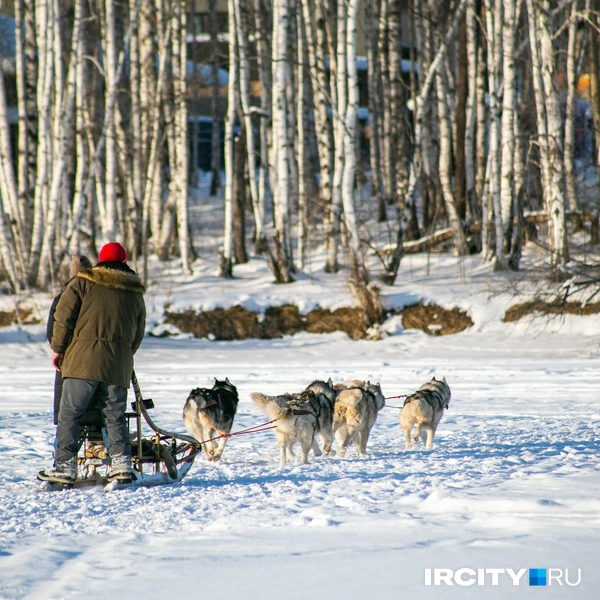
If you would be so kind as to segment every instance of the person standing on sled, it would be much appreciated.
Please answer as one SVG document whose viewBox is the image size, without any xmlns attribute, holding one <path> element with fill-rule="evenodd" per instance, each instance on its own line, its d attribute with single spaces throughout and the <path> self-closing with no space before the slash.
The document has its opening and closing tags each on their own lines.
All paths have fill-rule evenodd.
<svg viewBox="0 0 600 600">
<path fill-rule="evenodd" d="M 95 393 L 106 427 L 111 463 L 107 479 L 125 481 L 132 479 L 131 450 L 125 413 L 128 389 L 133 372 L 133 358 L 144 336 L 146 312 L 143 295 L 145 290 L 137 274 L 126 265 L 127 255 L 125 250 L 118 242 L 110 242 L 101 249 L 98 264 L 91 269 L 83 269 L 70 281 L 56 305 L 51 343 L 53 367 L 61 372 L 63 379 L 62 397 L 58 417 L 55 463 L 54 468 L 38 472 L 38 480 L 67 484 L 75 482 L 77 474 L 77 454 L 81 418 Z"/>
</svg>

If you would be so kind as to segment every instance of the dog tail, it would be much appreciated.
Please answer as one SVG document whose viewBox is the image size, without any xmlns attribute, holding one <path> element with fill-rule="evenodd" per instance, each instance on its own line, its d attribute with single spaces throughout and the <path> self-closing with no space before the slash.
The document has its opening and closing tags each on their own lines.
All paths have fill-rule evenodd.
<svg viewBox="0 0 600 600">
<path fill-rule="evenodd" d="M 263 408 L 269 403 L 270 399 L 270 398 L 261 393 L 257 392 L 253 392 L 252 394 L 251 392 L 251 398 L 254 403 L 261 408 Z"/>
<path fill-rule="evenodd" d="M 251 393 L 251 398 L 254 403 L 271 419 L 279 417 L 282 411 L 278 404 L 270 397 L 258 392 Z"/>
</svg>

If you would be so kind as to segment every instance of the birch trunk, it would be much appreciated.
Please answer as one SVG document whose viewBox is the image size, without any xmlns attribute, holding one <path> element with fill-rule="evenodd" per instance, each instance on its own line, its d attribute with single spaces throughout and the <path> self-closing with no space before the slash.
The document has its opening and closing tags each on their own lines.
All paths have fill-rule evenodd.
<svg viewBox="0 0 600 600">
<path fill-rule="evenodd" d="M 595 153 L 593 157 L 593 164 L 595 165 L 597 198 L 595 206 L 593 210 L 590 237 L 591 244 L 597 244 L 600 240 L 600 225 L 599 221 L 600 209 L 600 72 L 599 52 L 600 40 L 600 2 L 597 0 L 589 0 L 589 9 L 592 10 L 588 14 L 591 26 L 589 30 L 588 55 L 590 74 L 590 100 L 593 118 L 593 126 L 595 146 Z"/>
<path fill-rule="evenodd" d="M 565 181 L 565 188 L 568 206 L 570 211 L 578 211 L 577 196 L 575 181 L 575 169 L 574 165 L 575 149 L 575 112 L 577 93 L 577 74 L 576 70 L 577 50 L 578 2 L 574 0 L 571 7 L 570 21 L 568 31 L 567 54 L 566 58 L 567 72 L 567 98 L 565 110 L 565 130 L 564 153 Z"/>
<path fill-rule="evenodd" d="M 475 158 L 476 146 L 475 141 L 477 109 L 477 74 L 478 70 L 477 57 L 477 39 L 478 27 L 474 7 L 470 6 L 467 10 L 466 16 L 467 20 L 466 26 L 467 30 L 467 76 L 469 80 L 466 110 L 465 155 L 465 190 L 467 209 L 467 218 L 471 221 L 475 221 L 478 217 L 477 202 L 475 182 Z"/>
<path fill-rule="evenodd" d="M 144 160 L 142 132 L 141 75 L 141 56 L 140 52 L 141 46 L 140 29 L 137 25 L 132 32 L 130 47 L 131 126 L 132 172 L 132 183 L 133 197 L 129 207 L 127 237 L 129 241 L 131 260 L 136 265 L 141 245 L 140 234 L 141 205 L 143 194 L 143 182 Z M 135 2 L 130 0 L 130 8 L 129 19 L 130 23 L 136 22 L 136 16 L 133 12 L 135 8 Z"/>
<path fill-rule="evenodd" d="M 555 73 L 554 54 L 552 44 L 551 16 L 548 2 L 543 0 L 540 7 L 534 5 L 533 0 L 527 0 L 529 25 L 530 45 L 532 54 L 533 80 L 536 102 L 536 108 L 544 199 L 549 221 L 549 244 L 553 266 L 562 266 L 568 262 L 569 256 L 567 244 L 565 207 L 563 192 L 562 128 L 558 92 L 554 86 Z"/>
<path fill-rule="evenodd" d="M 51 127 L 52 86 L 54 73 L 53 46 L 52 10 L 49 0 L 39 0 L 36 5 L 36 25 L 39 61 L 38 68 L 37 96 L 38 132 L 36 166 L 36 179 L 34 193 L 34 206 L 29 269 L 28 275 L 29 279 L 33 284 L 37 275 L 41 254 L 47 209 L 48 187 L 48 181 L 52 160 Z"/>
<path fill-rule="evenodd" d="M 365 5 L 368 81 L 369 115 L 369 147 L 371 178 L 371 198 L 377 202 L 378 208 L 378 222 L 387 221 L 387 211 L 385 199 L 383 193 L 383 182 L 381 168 L 380 138 L 379 134 L 380 124 L 380 106 L 381 72 L 379 62 L 377 39 L 378 41 L 379 19 L 378 0 L 366 0 Z"/>
<path fill-rule="evenodd" d="M 247 159 L 246 163 L 248 168 L 250 193 L 255 226 L 256 238 L 261 240 L 264 236 L 264 215 L 259 204 L 259 197 L 256 176 L 256 164 L 255 139 L 250 106 L 250 73 L 247 42 L 248 35 L 246 22 L 242 14 L 240 0 L 234 0 L 238 52 L 239 56 L 239 77 L 240 95 L 245 134 Z"/>
<path fill-rule="evenodd" d="M 26 40 L 24 38 L 25 27 L 24 16 L 24 0 L 16 0 L 14 4 L 15 10 L 15 36 L 16 40 L 15 57 L 18 112 L 19 116 L 18 135 L 18 159 L 17 174 L 18 210 L 15 216 L 15 223 L 13 227 L 15 239 L 15 245 L 20 244 L 22 248 L 21 260 L 26 263 L 27 259 L 26 247 L 28 238 L 28 228 L 31 200 L 30 175 L 29 170 L 34 147 L 30 135 L 30 120 L 33 115 L 29 114 L 27 99 L 27 74 L 25 51 Z"/>
<path fill-rule="evenodd" d="M 263 3 L 259 0 L 255 0 L 255 17 L 256 25 L 255 30 L 259 76 L 261 87 L 261 107 L 262 113 L 259 126 L 260 144 L 260 161 L 258 191 L 258 205 L 262 223 L 265 224 L 265 211 L 269 182 L 269 144 L 268 133 L 270 129 L 272 101 L 271 96 L 271 79 L 270 70 L 271 66 L 268 33 L 272 28 L 270 21 L 269 3 Z M 265 240 L 255 236 L 255 252 Z"/>
<path fill-rule="evenodd" d="M 483 192 L 484 186 L 487 181 L 486 173 L 488 164 L 486 151 L 488 130 L 488 125 L 486 101 L 486 70 L 485 49 L 490 44 L 486 38 L 484 25 L 485 13 L 483 2 L 479 2 L 478 25 L 477 71 L 476 84 L 476 116 L 475 189 L 475 193 L 481 215 L 483 207 L 486 203 Z M 486 257 L 487 229 L 482 226 L 482 254 Z"/>
<path fill-rule="evenodd" d="M 345 163 L 343 167 L 342 194 L 345 222 L 349 238 L 348 242 L 353 270 L 357 280 L 366 283 L 367 277 L 363 260 L 360 254 L 360 240 L 354 205 L 354 184 L 356 164 L 356 119 L 358 104 L 358 80 L 356 60 L 357 14 L 360 0 L 349 0 L 347 15 L 345 59 L 347 64 L 347 86 L 348 100 L 345 115 L 345 124 L 343 141 L 344 145 Z M 338 53 L 338 62 L 341 57 Z"/>
<path fill-rule="evenodd" d="M 501 137 L 502 141 L 501 152 L 500 199 L 502 214 L 503 236 L 497 243 L 502 243 L 504 250 L 503 256 L 506 257 L 511 252 L 512 228 L 515 198 L 514 193 L 514 155 L 515 149 L 514 126 L 514 117 L 516 97 L 516 77 L 514 56 L 515 52 L 515 39 L 518 16 L 516 0 L 503 0 L 503 13 L 502 28 L 503 50 L 502 74 L 503 78 L 503 92 L 501 126 Z M 507 261 L 502 267 L 508 267 Z"/>
<path fill-rule="evenodd" d="M 228 84 L 228 106 L 225 121 L 225 144 L 224 148 L 225 168 L 225 191 L 223 247 L 221 253 L 220 276 L 226 278 L 232 277 L 233 239 L 233 210 L 234 154 L 234 129 L 236 114 L 238 79 L 237 45 L 234 0 L 228 0 L 229 77 Z"/>
<path fill-rule="evenodd" d="M 283 253 L 282 257 L 288 269 L 292 269 L 292 258 L 290 254 L 290 225 L 289 221 L 290 177 L 289 152 L 290 147 L 288 123 L 287 87 L 290 83 L 288 79 L 288 46 L 289 6 L 287 0 L 282 0 L 274 6 L 273 30 L 273 144 L 276 173 L 276 183 L 274 191 L 274 201 L 275 223 Z"/>
<path fill-rule="evenodd" d="M 313 102 L 315 107 L 314 112 L 315 130 L 319 163 L 319 178 L 320 196 L 325 214 L 324 220 L 328 230 L 329 217 L 326 213 L 330 210 L 332 195 L 332 139 L 331 122 L 327 114 L 330 107 L 330 96 L 325 63 L 324 48 L 324 25 L 317 26 L 316 34 L 314 22 L 319 20 L 321 13 L 320 8 L 310 0 L 302 0 L 302 4 L 307 44 L 307 52 L 309 63 L 309 74 L 311 82 Z"/>
<path fill-rule="evenodd" d="M 88 166 L 88 149 L 85 134 L 86 127 L 85 118 L 86 77 L 85 44 L 82 26 L 76 49 L 76 67 L 75 128 L 76 134 L 75 138 L 76 168 L 73 206 L 71 223 L 69 229 L 73 228 L 73 222 L 77 215 L 81 214 L 85 211 L 84 180 Z M 80 240 L 79 226 L 73 232 L 69 245 L 69 254 L 75 254 L 79 252 Z M 84 18 L 82 2 L 77 3 L 76 12 L 81 5 L 80 19 Z"/>
<path fill-rule="evenodd" d="M 451 180 L 452 134 L 449 118 L 447 100 L 447 85 L 443 69 L 437 69 L 436 74 L 436 86 L 440 133 L 440 144 L 439 165 L 441 185 L 450 226 L 452 230 L 456 253 L 460 256 L 465 255 L 469 252 L 464 232 L 453 194 Z"/>
<path fill-rule="evenodd" d="M 307 224 L 306 157 L 306 83 L 306 61 L 307 55 L 305 37 L 305 27 L 302 17 L 298 14 L 297 21 L 297 33 L 298 73 L 297 126 L 298 130 L 297 143 L 298 171 L 298 214 L 297 237 L 297 258 L 300 269 L 304 269 L 308 228 Z"/>
<path fill-rule="evenodd" d="M 174 3 L 173 20 L 177 22 L 178 28 L 178 37 L 174 40 L 173 63 L 173 79 L 175 107 L 175 138 L 177 146 L 176 187 L 176 202 L 177 230 L 182 268 L 184 275 L 192 275 L 189 252 L 191 245 L 189 234 L 188 198 L 189 147 L 188 140 L 187 67 L 187 60 L 186 13 L 185 4 Z"/>
<path fill-rule="evenodd" d="M 18 193 L 12 158 L 12 151 L 10 143 L 5 84 L 3 71 L 0 66 L 0 220 L 0 251 L 2 256 L 4 268 L 14 289 L 18 290 L 25 286 L 26 279 L 23 259 L 25 255 L 22 246 L 19 250 L 15 236 L 18 232 L 14 226 L 12 236 L 5 224 L 5 217 L 8 224 L 18 218 Z M 13 262 L 16 257 L 18 263 Z"/>
<path fill-rule="evenodd" d="M 65 95 L 55 107 L 56 113 L 55 119 L 57 140 L 49 195 L 48 208 L 42 248 L 42 258 L 37 278 L 38 285 L 43 288 L 53 281 L 60 262 L 55 260 L 55 246 L 62 188 L 64 182 L 70 138 L 73 132 L 72 124 L 74 117 L 77 65 L 77 48 L 81 37 L 82 15 L 82 0 L 78 0 L 75 9 L 75 17 L 72 35 L 72 41 L 66 86 L 62 83 L 56 85 Z M 61 69 L 56 66 L 56 79 L 61 78 Z M 55 0 L 55 15 L 58 15 L 58 0 Z M 55 53 L 60 50 L 59 43 L 55 48 Z M 59 32 L 56 28 L 55 36 L 59 37 Z M 56 60 L 57 65 L 61 60 Z"/>
<path fill-rule="evenodd" d="M 105 149 L 105 216 L 102 225 L 103 242 L 119 239 L 123 241 L 119 231 L 117 217 L 117 186 L 118 170 L 116 136 L 115 124 L 113 119 L 107 130 Z M 108 99 L 115 94 L 116 88 L 115 77 L 117 58 L 115 11 L 114 0 L 105 0 L 104 30 L 103 34 L 105 66 L 105 105 L 109 104 Z"/>
<path fill-rule="evenodd" d="M 221 151 L 220 120 L 218 116 L 219 91 L 220 87 L 219 82 L 219 68 L 220 62 L 218 48 L 218 37 L 219 29 L 217 7 L 217 0 L 208 0 L 210 20 L 210 36 L 212 85 L 211 106 L 212 125 L 211 136 L 211 181 L 210 196 L 216 196 L 218 190 L 221 185 L 220 171 L 221 165 Z"/>
<path fill-rule="evenodd" d="M 488 160 L 490 164 L 489 192 L 490 196 L 489 200 L 483 197 L 483 202 L 489 202 L 493 208 L 495 227 L 495 248 L 493 249 L 489 246 L 484 231 L 483 252 L 484 260 L 492 260 L 495 251 L 495 260 L 494 269 L 501 270 L 506 270 L 506 261 L 503 240 L 504 230 L 502 208 L 500 193 L 500 182 L 501 172 L 500 168 L 501 150 L 501 102 L 499 96 L 502 73 L 502 15 L 503 9 L 502 0 L 485 0 L 486 28 L 488 43 L 488 78 L 490 123 Z"/>
<path fill-rule="evenodd" d="M 325 272 L 335 273 L 338 269 L 338 251 L 340 231 L 340 224 L 342 205 L 342 184 L 345 161 L 350 159 L 344 155 L 345 125 L 344 119 L 347 106 L 347 77 L 346 48 L 347 6 L 345 0 L 337 0 L 337 31 L 335 80 L 336 84 L 336 102 L 333 108 L 333 122 L 335 155 L 334 166 L 332 198 L 330 217 L 330 229 L 328 233 L 328 253 Z"/>
</svg>

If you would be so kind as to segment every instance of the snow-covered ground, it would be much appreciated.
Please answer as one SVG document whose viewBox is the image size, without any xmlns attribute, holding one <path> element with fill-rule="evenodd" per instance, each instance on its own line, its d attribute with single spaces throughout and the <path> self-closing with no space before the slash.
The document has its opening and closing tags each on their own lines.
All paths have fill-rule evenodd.
<svg viewBox="0 0 600 600">
<path fill-rule="evenodd" d="M 342 333 L 235 342 L 147 337 L 136 357 L 136 370 L 145 396 L 155 399 L 154 419 L 165 428 L 183 431 L 181 412 L 190 388 L 212 385 L 212 377 L 228 377 L 239 389 L 241 400 L 234 430 L 266 421 L 249 398 L 251 392 L 278 393 L 301 390 L 315 378 L 379 380 L 386 397 L 409 393 L 434 375 L 447 377 L 453 399 L 440 425 L 433 450 L 404 451 L 397 408 L 384 407 L 373 430 L 367 456 L 359 459 L 352 448 L 345 459 L 311 457 L 309 465 L 278 466 L 278 448 L 272 432 L 232 438 L 219 465 L 211 465 L 200 456 L 182 484 L 105 493 L 94 488 L 45 494 L 36 493 L 35 473 L 51 463 L 54 432 L 51 413 L 53 375 L 43 325 L 0 328 L 0 598 L 43 599 L 204 597 L 218 599 L 450 598 L 595 598 L 600 584 L 597 563 L 600 552 L 600 317 L 528 320 L 504 325 L 500 317 L 515 299 L 476 257 L 459 259 L 443 255 L 406 257 L 396 285 L 381 292 L 388 307 L 425 299 L 468 310 L 476 325 L 468 331 L 447 337 L 430 337 L 418 331 L 403 330 L 397 317 L 386 324 L 387 337 L 379 341 L 351 341 Z M 293 301 L 305 311 L 317 305 L 334 308 L 351 302 L 343 279 L 318 271 L 289 286 L 275 286 L 258 258 L 246 265 L 235 269 L 238 279 L 226 283 L 214 276 L 214 266 L 198 260 L 193 277 L 184 278 L 176 268 L 156 271 L 147 298 L 150 331 L 159 332 L 163 309 L 210 308 L 240 303 L 254 309 Z M 427 569 L 473 569 L 458 576 L 470 586 L 425 585 Z M 529 568 L 556 569 L 548 574 L 562 577 L 539 591 L 529 585 Z M 496 576 L 481 569 L 527 569 L 516 588 L 506 571 Z M 47 309 L 50 297 L 33 299 L 41 314 Z M 5 310 L 12 300 L 3 297 L 0 307 Z"/>
</svg>

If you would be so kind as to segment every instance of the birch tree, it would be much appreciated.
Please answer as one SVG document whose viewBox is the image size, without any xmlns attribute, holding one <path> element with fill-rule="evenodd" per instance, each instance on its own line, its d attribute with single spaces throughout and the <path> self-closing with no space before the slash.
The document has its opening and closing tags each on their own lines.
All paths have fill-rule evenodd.
<svg viewBox="0 0 600 600">
<path fill-rule="evenodd" d="M 236 106 L 238 93 L 237 38 L 235 34 L 235 5 L 234 0 L 228 0 L 228 18 L 229 68 L 228 91 L 228 106 L 225 121 L 225 144 L 224 148 L 225 168 L 225 193 L 223 246 L 220 259 L 220 276 L 227 278 L 232 276 L 233 238 L 233 198 L 234 166 L 234 129 L 236 117 Z"/>
<path fill-rule="evenodd" d="M 530 45 L 532 56 L 533 82 L 535 94 L 538 135 L 541 163 L 542 182 L 546 209 L 548 214 L 549 234 L 549 246 L 552 264 L 557 267 L 565 264 L 570 260 L 567 244 L 565 207 L 563 189 L 563 153 L 562 126 L 558 91 L 555 87 L 555 62 L 553 48 L 553 36 L 552 15 L 549 2 L 544 0 L 534 4 L 533 0 L 526 0 L 528 15 Z"/>
</svg>

